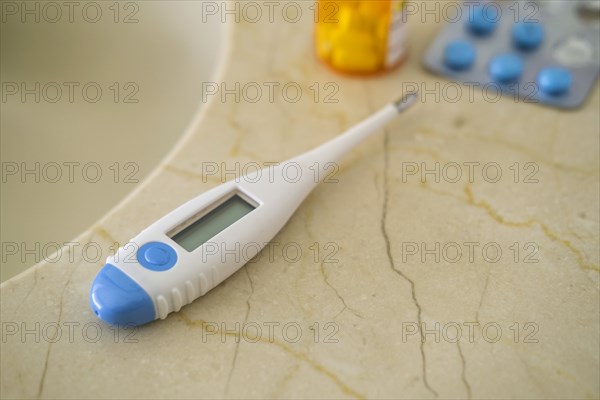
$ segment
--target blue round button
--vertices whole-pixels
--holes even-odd
[[[532,50],[538,47],[542,42],[544,38],[544,30],[541,24],[536,22],[521,22],[515,24],[512,29],[512,35],[513,41],[516,47],[523,50]]]
[[[474,46],[469,42],[462,40],[455,40],[446,45],[444,52],[444,63],[450,68],[456,70],[464,70],[470,68],[474,62],[476,57],[476,52]]]
[[[169,260],[169,256],[168,252],[164,249],[156,246],[152,246],[145,250],[144,256],[145,260],[150,263],[156,265],[163,265],[167,264]]]
[[[490,34],[495,28],[500,18],[500,11],[496,3],[484,3],[486,4],[479,3],[468,9],[468,14],[466,23],[467,29],[473,33],[473,34],[481,36]]]
[[[177,255],[174,249],[164,243],[158,242],[149,242],[140,247],[136,255],[139,263],[145,268],[156,271],[162,271],[167,270],[173,267],[177,260]]]
[[[489,70],[490,74],[495,81],[502,83],[509,83],[517,81],[520,77],[523,71],[524,65],[522,60],[519,56],[512,54],[504,54],[493,57],[490,63]]]
[[[572,86],[573,80],[572,74],[566,69],[558,67],[549,67],[541,70],[538,75],[537,82],[541,91],[550,95],[561,95],[567,92],[570,88]]]

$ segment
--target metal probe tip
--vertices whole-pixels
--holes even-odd
[[[414,91],[415,92],[410,92],[406,94],[402,97],[393,103],[399,113],[403,112],[415,103],[418,98],[418,92]]]

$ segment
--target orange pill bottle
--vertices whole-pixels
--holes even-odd
[[[316,15],[315,41],[317,56],[335,70],[346,73],[363,75],[377,73],[391,69],[401,64],[406,57],[407,52],[406,43],[406,21],[404,13],[404,0],[318,0],[318,15]]]

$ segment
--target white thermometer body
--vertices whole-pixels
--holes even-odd
[[[145,324],[155,319],[165,319],[170,312],[178,311],[222,282],[259,253],[286,223],[304,199],[327,173],[330,163],[335,162],[364,139],[387,123],[415,101],[416,93],[410,93],[395,103],[389,105],[336,138],[306,153],[280,164],[244,176],[217,186],[182,205],[149,226],[109,257],[93,282],[90,293],[91,308],[99,318],[110,324],[128,326]]]

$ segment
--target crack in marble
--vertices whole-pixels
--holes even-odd
[[[475,316],[475,320],[478,324],[480,323],[479,318],[479,314],[483,304],[484,298],[486,294],[489,282],[490,275],[491,273],[490,269],[488,269],[483,289],[480,297],[480,301]]]
[[[82,257],[76,265],[74,265],[69,274],[66,282],[62,289],[60,298],[59,307],[59,311],[57,321],[57,325],[61,325],[60,324],[62,317],[64,301],[64,296],[65,292],[71,281],[73,275],[76,270],[85,261]],[[51,341],[48,345],[41,379],[39,384],[36,398],[38,399],[42,397],[47,372],[48,368],[48,362],[51,354],[52,346],[54,342]],[[91,242],[94,237],[90,237],[89,242]]]
[[[526,147],[500,138],[496,136],[482,136],[477,134],[467,133],[459,135],[443,135],[439,134],[433,130],[421,127],[418,132],[424,135],[434,137],[441,138],[445,140],[450,139],[457,139],[470,138],[503,146],[530,157],[534,161],[548,165],[562,172],[573,172],[591,176],[597,176],[598,172],[596,169],[592,170],[588,170],[565,164],[548,159],[540,155],[535,153],[530,149]]]
[[[177,175],[183,176],[187,178],[198,179],[202,180],[203,183],[209,182],[216,183],[223,183],[220,177],[215,176],[211,175],[207,176],[201,173],[174,166],[169,164],[163,165],[163,170],[173,173]]]
[[[435,193],[439,195],[449,196],[464,202],[472,206],[483,209],[488,215],[491,218],[498,223],[507,226],[521,228],[529,228],[538,226],[546,237],[552,241],[560,243],[575,256],[576,261],[580,268],[584,270],[588,269],[598,272],[598,266],[592,263],[587,263],[583,252],[572,244],[569,240],[562,238],[556,233],[550,229],[548,225],[543,222],[533,219],[520,222],[516,221],[510,221],[505,218],[488,203],[482,200],[476,200],[470,184],[466,184],[464,188],[465,197],[451,193],[436,189],[430,186],[425,182],[420,182],[419,187]],[[466,366],[464,356],[459,344],[457,343],[463,367],[461,378],[466,388],[470,399],[472,395],[470,386],[466,378]],[[479,324],[479,316],[488,288],[490,277],[490,271],[488,271],[475,318]],[[439,154],[432,150],[415,147],[411,149],[402,148],[418,154],[426,154],[438,161],[442,159]],[[575,170],[572,168],[556,164],[551,162],[546,162],[559,170]],[[578,170],[575,172],[584,173],[589,173],[589,171]]]
[[[466,377],[466,360],[462,351],[461,345],[460,344],[460,340],[457,340],[456,342],[458,350],[459,355],[461,360],[461,364],[462,368],[461,373],[461,379],[465,387],[467,394],[467,399],[472,399],[472,391],[471,386]]]
[[[541,229],[545,236],[552,241],[560,243],[570,251],[574,256],[579,267],[583,270],[591,270],[596,272],[600,272],[600,267],[593,263],[586,262],[584,253],[570,241],[561,237],[555,232],[544,222],[531,218],[524,221],[510,221],[505,218],[490,204],[483,200],[476,201],[470,183],[466,183],[463,189],[465,197],[463,197],[447,192],[433,188],[424,181],[420,181],[419,187],[440,195],[448,196],[463,201],[472,206],[483,209],[493,220],[502,225],[519,228],[531,228],[537,226]],[[426,152],[431,155],[437,161],[441,160],[440,155],[433,151]],[[412,150],[418,153],[424,152],[417,148]]]
[[[384,198],[383,203],[380,227],[386,246],[386,252],[392,272],[393,271],[410,285],[411,291],[411,296],[414,304],[417,310],[417,318],[418,326],[422,328],[422,308],[416,297],[416,290],[414,281],[412,280],[398,268],[396,268],[391,249],[391,243],[387,229],[386,223],[389,199],[389,184],[388,180],[389,164],[389,154],[388,150],[389,140],[389,133],[387,129],[384,129],[384,137],[383,144],[384,148],[383,153],[384,162],[383,187]],[[423,330],[419,329],[421,338],[420,343],[420,351],[422,363],[422,378],[425,388],[437,398],[439,393],[431,387],[428,381],[427,374],[426,356],[424,349],[425,339]]]
[[[329,278],[325,270],[324,261],[320,261],[320,273],[322,278],[324,282],[335,294],[338,299],[342,305],[342,309],[332,318],[334,319],[338,317],[343,311],[348,310],[357,317],[361,319],[364,319],[363,315],[359,312],[353,308],[348,305],[346,301],[339,292],[339,291],[329,280]],[[311,230],[309,224],[309,220],[312,215],[310,208],[308,212],[307,210],[307,215],[304,221],[305,230],[308,235],[310,240],[315,243],[318,243]]]
[[[92,233],[95,234],[104,239],[109,243],[112,244],[118,244],[120,247],[120,242],[113,238],[113,237],[104,227],[100,225],[96,225],[92,230]],[[90,240],[91,242],[91,237]]]
[[[244,137],[244,127],[239,123],[235,119],[239,114],[237,110],[237,103],[233,103],[231,112],[225,120],[227,124],[231,127],[235,136],[229,152],[229,156],[236,157],[240,155],[241,143]]]
[[[296,373],[301,365],[299,363],[295,363],[294,366],[281,380],[274,391],[275,395],[271,396],[271,398],[280,398],[284,397],[282,395],[283,391],[291,379]]]
[[[42,373],[42,376],[38,387],[38,391],[36,397],[38,399],[40,399],[42,394],[45,381],[45,379],[48,367],[48,362],[52,345],[52,342],[50,342],[47,349],[45,357],[44,365]]]
[[[248,279],[251,291],[246,300],[246,311],[242,327],[243,328],[247,323],[251,308],[250,300],[254,293],[254,285],[252,280],[248,271],[248,265],[244,265],[244,270]],[[237,339],[235,349],[231,367],[228,376],[225,387],[225,395],[229,394],[230,383],[235,369],[239,351],[240,344],[241,340]]]
[[[239,333],[234,331],[220,331],[218,327],[209,332],[212,334],[219,332],[223,335],[228,336],[232,336],[239,340],[243,338],[251,342],[262,343],[275,346],[292,356],[296,360],[304,362],[314,369],[317,372],[326,377],[331,381],[339,388],[341,392],[348,396],[360,399],[366,399],[366,396],[356,391],[346,384],[335,374],[322,365],[311,358],[304,353],[297,351],[286,345],[276,340],[270,340],[261,336],[257,336],[249,335],[243,331]],[[173,315],[176,316],[189,327],[199,327],[206,331],[206,326],[207,322],[203,320],[191,320],[183,310]]]
[[[27,300],[37,285],[38,279],[39,268],[33,267],[34,282],[27,292],[23,299],[21,301],[15,308],[13,312],[12,319],[14,320],[15,316],[18,311]],[[106,239],[112,243],[117,243],[112,237],[105,229],[100,226],[96,226],[92,231],[92,233],[96,233],[97,235]]]
[[[515,351],[516,356],[520,361],[524,367],[525,372],[529,379],[542,394],[544,398],[550,398],[550,397],[544,388],[544,384],[538,380],[532,372],[532,368],[529,364],[523,357],[520,351]],[[593,397],[588,397],[591,398]]]
[[[596,235],[588,234],[582,234],[577,232],[572,229],[569,229],[569,233],[574,236],[577,240],[584,241],[597,240],[597,236]],[[593,221],[594,223],[599,224],[599,222],[597,221]]]
[[[568,240],[561,237],[556,232],[552,231],[546,223],[533,219],[519,222],[506,220],[503,216],[488,203],[482,200],[476,201],[470,183],[465,184],[464,191],[466,199],[456,195],[432,188],[426,182],[420,181],[420,187],[427,189],[435,193],[452,197],[466,201],[469,204],[484,209],[491,218],[502,225],[514,227],[532,227],[536,225],[540,228],[546,237],[552,241],[558,242],[568,249],[572,253],[573,253],[580,268],[584,270],[592,270],[596,272],[600,272],[600,267],[595,264],[586,262],[584,253]],[[434,160],[438,161],[442,160],[439,154],[432,150],[428,150],[417,147],[409,149],[418,154],[423,153],[429,154]],[[577,234],[571,230],[574,236],[580,238]],[[587,173],[584,171],[576,171],[582,173]],[[554,166],[558,169],[566,169],[562,168]]]
[[[562,238],[548,227],[548,225],[535,219],[530,219],[523,221],[510,221],[505,218],[487,202],[483,200],[476,200],[471,188],[469,185],[465,185],[464,190],[467,203],[471,205],[484,210],[495,221],[502,225],[520,228],[538,226],[549,240],[560,243],[570,251],[575,257],[577,263],[582,270],[591,270],[596,272],[600,272],[599,266],[595,264],[586,262],[583,252],[572,244],[569,240]]]
[[[336,131],[342,131],[350,125],[350,124],[345,113],[341,111],[333,111],[329,110],[325,111],[318,103],[312,103],[310,110],[311,115],[323,120],[328,121],[334,120],[337,126]]]
[[[363,319],[364,317],[357,311],[348,305],[337,289],[329,282],[328,277],[325,271],[324,266],[324,262],[320,262],[320,269],[321,275],[324,281],[333,291],[344,307],[332,318],[334,319],[347,309],[348,310],[357,317]]]

